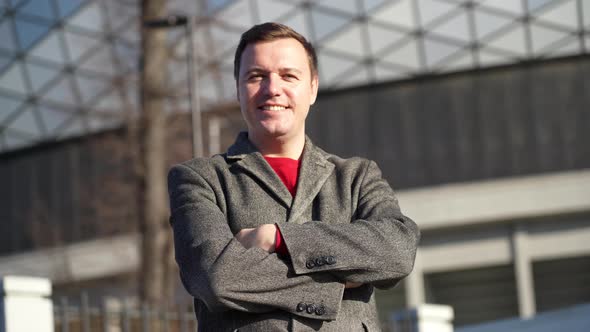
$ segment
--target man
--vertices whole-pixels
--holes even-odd
[[[374,288],[391,288],[412,271],[419,234],[417,226],[402,214],[392,190],[384,179],[375,163],[361,158],[343,159],[325,152],[312,144],[305,134],[305,120],[318,92],[317,58],[313,47],[300,35],[282,24],[266,23],[255,26],[243,34],[235,55],[234,71],[240,108],[248,130],[241,134],[225,154],[191,160],[172,168],[169,174],[169,189],[176,258],[184,286],[195,299],[195,309],[201,331],[379,331],[374,298]]]

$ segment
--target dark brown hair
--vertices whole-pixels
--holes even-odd
[[[254,26],[242,34],[241,38],[235,53],[234,64],[234,77],[237,81],[239,77],[241,58],[242,54],[247,46],[252,43],[273,41],[279,39],[292,38],[300,42],[306,51],[312,76],[317,75],[317,56],[315,50],[310,42],[307,41],[306,38],[289,27],[279,23],[269,22]]]

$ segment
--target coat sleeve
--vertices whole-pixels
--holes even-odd
[[[337,277],[329,273],[320,273],[311,275],[297,275],[290,264],[286,263],[275,254],[271,254],[257,247],[246,249],[234,237],[223,213],[218,204],[223,199],[219,190],[215,191],[208,180],[213,178],[214,173],[208,174],[205,166],[198,173],[193,169],[185,165],[176,165],[169,171],[168,181],[171,211],[170,219],[174,234],[175,256],[183,285],[191,295],[203,301],[210,311],[238,310],[248,312],[267,312],[279,309],[298,315],[319,320],[332,320],[336,318],[342,300],[344,285]]]
[[[420,236],[419,228],[412,220],[402,214],[393,190],[382,177],[381,172],[376,163],[367,160],[362,177],[354,220],[342,220],[336,223],[318,221],[301,223],[282,223],[278,225],[291,257],[293,268],[297,274],[303,275],[329,271],[343,280],[371,284],[379,288],[389,288],[394,286],[402,279],[410,273],[413,268],[417,246]]]

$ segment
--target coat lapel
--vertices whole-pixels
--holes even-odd
[[[321,189],[323,185],[330,175],[335,167],[333,163],[329,162],[319,149],[315,147],[306,136],[305,148],[303,152],[301,166],[298,179],[297,190],[287,222],[303,223],[309,220],[298,219],[312,202]]]
[[[249,142],[246,132],[241,132],[233,145],[228,150],[227,155],[227,159],[236,161],[234,165],[241,168],[256,180],[272,195],[282,204],[287,208],[291,206],[293,198],[278,176],[266,161],[260,152]]]
[[[301,167],[299,172],[297,188],[297,192],[294,198],[291,195],[286,187],[258,150],[249,142],[246,131],[239,134],[234,144],[228,149],[227,156],[227,160],[235,160],[235,165],[248,173],[264,187],[272,195],[282,204],[287,208],[291,208],[287,222],[303,223],[309,220],[297,220],[312,202],[321,189],[323,185],[332,172],[335,166],[322,154],[320,149],[314,146],[310,139],[306,137],[306,141],[302,157]]]

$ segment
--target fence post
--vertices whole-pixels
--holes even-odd
[[[130,310],[128,302],[126,299],[122,299],[121,304],[121,323],[122,331],[125,332],[131,332],[130,328]]]
[[[150,332],[151,323],[150,310],[150,309],[147,303],[143,303],[141,306],[141,314],[142,328],[142,332]]]
[[[102,318],[101,324],[102,322],[102,332],[109,332],[110,324],[110,311],[106,300],[104,298],[101,303],[101,308],[100,310]]]
[[[0,303],[0,331],[5,332],[35,331],[40,332],[54,332],[53,308],[51,300],[51,283],[49,279],[17,276],[2,276],[0,280],[0,289],[2,296]]]
[[[180,332],[187,332],[188,328],[188,326],[185,313],[185,308],[181,305],[177,305]]]
[[[453,332],[453,326],[452,322],[454,317],[454,312],[452,307],[447,305],[423,304],[413,308],[393,313],[390,320],[392,330],[398,332]]]
[[[88,296],[86,292],[82,292],[80,295],[81,306],[80,313],[80,318],[82,325],[82,332],[90,332],[91,330],[90,325],[91,327],[91,314],[88,301]]]
[[[61,332],[69,332],[69,325],[70,321],[69,316],[69,305],[68,300],[65,296],[61,298],[61,312],[60,320]]]
[[[168,332],[169,330],[169,319],[168,310],[167,312],[168,306],[166,305],[162,305],[164,306],[160,306],[160,311],[161,309],[160,316],[160,331],[164,332]]]

